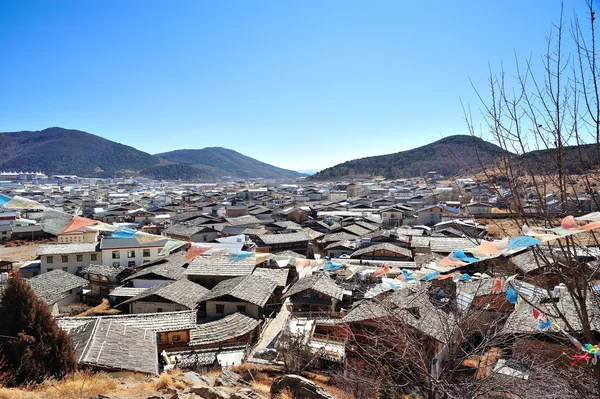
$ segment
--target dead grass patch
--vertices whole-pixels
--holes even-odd
[[[143,382],[138,384],[135,388],[146,389],[153,389],[158,391],[162,391],[168,389],[166,388],[184,389],[188,386],[191,385],[191,381],[186,378],[182,376],[182,371],[178,369],[174,369],[168,372],[163,372],[158,378],[148,382]]]
[[[89,397],[99,394],[105,394],[117,389],[117,382],[104,373],[94,373],[90,371],[81,371],[59,381],[50,380],[42,384],[22,389],[18,389],[0,388],[0,399],[77,399]]]

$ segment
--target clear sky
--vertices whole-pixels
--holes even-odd
[[[406,150],[454,134],[466,132],[459,98],[474,106],[478,104],[468,78],[485,90],[489,61],[496,70],[502,61],[511,63],[514,49],[521,56],[542,54],[552,22],[557,21],[560,8],[559,0],[449,1],[255,0],[131,1],[50,1],[4,0],[0,2],[0,131],[40,130],[52,126],[79,129],[153,153],[177,149],[222,146],[275,165],[292,169],[323,168],[351,159]],[[585,6],[584,0],[564,2],[567,16]]]

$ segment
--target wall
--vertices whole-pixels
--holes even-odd
[[[162,309],[162,312],[168,312],[188,310],[185,306],[177,304],[166,302],[151,302],[137,301],[129,304],[130,308],[130,313],[154,313],[158,312],[158,309]]]
[[[216,231],[212,231],[214,232],[205,232],[196,234],[191,237],[190,238],[192,242],[209,242],[214,241],[219,237],[219,233]]]
[[[220,317],[237,312],[237,305],[246,306],[246,310],[245,313],[257,319],[261,318],[260,317],[260,308],[256,305],[245,302],[229,302],[221,301],[215,300],[217,301],[207,301],[206,306],[206,313],[207,317]],[[216,313],[216,304],[224,305],[224,313]]]
[[[63,255],[68,257],[68,262],[62,262],[62,255],[52,255],[53,263],[48,263],[48,256],[44,255],[39,256],[41,260],[40,267],[41,274],[53,270],[64,270],[67,272],[74,274],[77,272],[78,268],[82,268],[91,264],[102,264],[102,255],[99,251],[95,253],[73,254]],[[82,262],[77,261],[77,255],[82,255]],[[92,255],[96,254],[96,260],[92,260]]]
[[[114,249],[114,251],[118,251],[120,255],[119,259],[113,259],[112,256],[113,249],[102,249],[102,257],[103,265],[107,266],[111,266],[117,262],[122,266],[127,267],[129,262],[131,261],[135,262],[135,266],[139,266],[150,261],[158,259],[161,248],[159,247],[144,248],[140,247],[141,248],[129,249]],[[142,257],[144,249],[150,249],[150,256],[146,257]],[[135,257],[128,258],[128,250],[135,250]]]
[[[142,279],[134,279],[132,280],[133,284],[133,288],[150,288],[156,285],[164,283],[164,282],[168,280]]]

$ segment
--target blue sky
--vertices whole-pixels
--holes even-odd
[[[520,56],[539,55],[545,50],[545,38],[560,12],[559,0],[461,1],[354,1],[350,0],[244,1],[42,1],[0,1],[0,131],[39,130],[53,125],[82,130],[153,153],[183,148],[227,147],[272,164],[292,169],[322,168],[351,159],[406,150],[449,135],[466,132],[459,98],[475,107],[478,103],[468,80],[485,90],[488,62],[497,70],[502,62],[511,63],[515,49]],[[576,7],[583,11],[584,1],[565,1],[565,12],[569,17]]]

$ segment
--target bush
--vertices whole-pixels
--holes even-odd
[[[0,341],[0,350],[3,354],[5,359],[4,365],[0,367],[0,374],[5,373],[10,375],[4,385],[11,386],[33,383],[38,383],[48,378],[61,378],[75,370],[76,362],[72,345],[69,336],[58,326],[45,303],[38,299],[29,285],[18,276],[9,280],[0,297],[0,333],[3,337]]]

